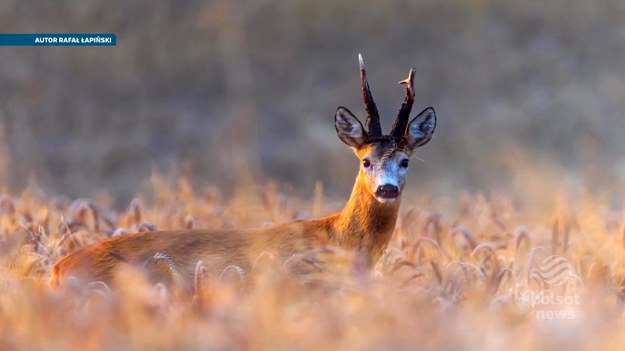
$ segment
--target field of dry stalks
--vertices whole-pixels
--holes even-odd
[[[203,280],[202,267],[197,270],[194,296],[178,292],[175,286],[149,285],[138,270],[123,271],[118,278],[121,288],[113,290],[103,284],[94,283],[84,289],[70,287],[55,292],[45,285],[52,263],[70,251],[105,237],[143,230],[191,227],[250,227],[321,215],[338,209],[343,204],[325,199],[320,185],[310,201],[301,200],[274,184],[241,187],[225,199],[216,188],[193,189],[184,178],[175,181],[152,177],[153,190],[136,198],[124,212],[111,211],[106,200],[70,199],[48,196],[33,186],[17,194],[3,196],[0,202],[0,350],[395,350],[512,350],[575,349],[616,350],[625,346],[623,307],[625,296],[624,213],[609,206],[607,200],[583,191],[515,196],[460,195],[449,199],[430,199],[408,193],[404,199],[397,229],[388,250],[372,274],[363,273],[351,260],[350,254],[333,248],[318,253],[331,262],[323,273],[304,281],[286,275],[283,262],[276,262],[269,254],[259,257],[252,272],[240,272],[234,267],[223,272],[219,280]]]

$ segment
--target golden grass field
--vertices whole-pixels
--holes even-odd
[[[504,0],[403,1],[217,0],[170,1],[86,0],[68,2],[0,0],[0,33],[116,33],[119,45],[106,48],[2,47],[0,65],[0,351],[9,350],[498,350],[625,350],[625,117],[625,0],[508,1]],[[348,198],[358,166],[352,153],[337,139],[332,121],[337,106],[343,105],[365,118],[356,54],[363,53],[383,126],[389,126],[404,97],[404,89],[395,83],[415,67],[416,111],[432,105],[440,117],[435,138],[413,157],[396,230],[386,253],[372,272],[364,271],[352,253],[333,248],[305,253],[323,262],[323,271],[294,278],[288,268],[307,261],[280,262],[269,252],[259,256],[250,273],[231,267],[214,278],[199,264],[192,294],[178,286],[149,283],[139,267],[119,272],[117,288],[96,282],[85,288],[72,283],[56,291],[47,285],[53,263],[74,250],[114,234],[181,228],[247,228],[326,215],[340,210]],[[167,269],[166,262],[155,260],[145,263]]]
[[[139,269],[120,272],[118,290],[94,282],[85,289],[70,286],[55,292],[45,285],[51,265],[66,253],[112,234],[119,228],[129,231],[191,227],[251,227],[322,215],[340,209],[343,200],[325,193],[319,184],[312,199],[304,200],[274,184],[239,186],[232,196],[222,196],[216,187],[194,189],[185,178],[173,180],[155,176],[150,179],[151,189],[121,213],[110,209],[105,198],[72,200],[46,195],[34,185],[17,194],[3,196],[0,203],[0,271],[0,349],[5,350],[496,350],[590,349],[595,350],[618,350],[625,345],[623,306],[625,298],[624,212],[611,209],[607,199],[583,190],[543,191],[534,183],[525,193],[502,195],[459,194],[451,198],[428,198],[411,191],[405,195],[396,231],[386,253],[372,274],[361,271],[348,253],[334,248],[317,252],[327,264],[323,273],[302,279],[285,274],[284,262],[277,262],[269,254],[259,257],[252,272],[224,271],[219,280],[204,278],[199,268],[193,297],[180,292],[173,286],[147,284]],[[570,275],[563,284],[549,285],[541,274],[541,261],[554,254],[563,256],[570,264]]]

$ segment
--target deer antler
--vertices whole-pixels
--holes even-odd
[[[414,101],[415,94],[413,81],[415,73],[415,69],[411,68],[408,77],[404,80],[397,83],[406,85],[406,97],[399,111],[396,119],[392,128],[390,135],[396,138],[401,138],[404,136],[406,128],[408,124],[409,117]]]
[[[361,54],[358,54],[359,63],[363,97],[366,109],[368,115],[367,119],[366,124],[368,131],[370,137],[382,137],[382,131],[380,123],[378,111],[376,106],[373,100],[372,96],[367,79],[366,74],[364,63],[363,59]]]

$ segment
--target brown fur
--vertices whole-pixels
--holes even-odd
[[[363,176],[359,174],[355,183],[352,194],[343,211],[337,214],[318,219],[290,222],[267,228],[240,230],[186,230],[151,232],[117,236],[85,247],[61,259],[52,267],[50,283],[54,287],[61,284],[71,275],[82,281],[96,280],[111,283],[115,272],[121,264],[134,264],[140,266],[158,252],[171,258],[181,276],[187,281],[191,280],[197,262],[201,260],[211,273],[217,274],[229,265],[236,265],[249,272],[255,259],[264,252],[275,254],[283,260],[295,254],[316,248],[327,246],[335,246],[364,253],[370,266],[376,263],[393,234],[400,200],[390,204],[379,203],[366,188]]]
[[[245,230],[191,230],[152,232],[120,236],[108,239],[81,249],[60,260],[52,267],[50,283],[55,286],[61,284],[71,275],[81,280],[97,280],[110,283],[118,266],[126,264],[140,265],[152,271],[158,271],[161,266],[189,281],[193,274],[198,261],[202,261],[208,270],[218,273],[230,265],[236,265],[248,273],[257,257],[267,252],[287,261],[293,255],[326,246],[335,246],[360,253],[369,268],[377,262],[391,238],[397,218],[405,176],[406,165],[399,171],[399,163],[406,160],[415,148],[423,145],[430,140],[436,124],[436,116],[433,108],[427,108],[408,124],[408,119],[414,96],[413,84],[414,68],[407,79],[407,97],[398,117],[391,135],[382,135],[379,124],[379,117],[367,83],[363,60],[359,54],[359,61],[363,94],[368,113],[369,131],[365,131],[361,122],[347,108],[339,107],[335,115],[335,127],[339,138],[354,150],[359,159],[378,163],[378,167],[373,169],[372,165],[362,166],[355,182],[351,196],[345,207],[340,213],[318,219],[291,222],[268,228]],[[381,199],[375,197],[373,189],[381,190],[380,178],[374,174],[387,172],[387,168],[397,176],[397,184],[392,184],[396,192],[389,197],[385,189]],[[315,259],[303,260],[314,265]]]

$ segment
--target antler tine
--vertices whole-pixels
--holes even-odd
[[[410,113],[414,102],[415,93],[414,88],[414,82],[415,69],[411,68],[408,77],[404,80],[397,83],[406,85],[406,97],[399,111],[396,119],[391,131],[390,135],[397,138],[400,138],[404,136],[406,127],[407,127]]]
[[[363,97],[366,109],[368,115],[366,123],[369,134],[369,136],[376,137],[382,136],[382,131],[380,123],[378,111],[376,106],[373,100],[372,96],[367,79],[366,74],[364,63],[363,59],[361,54],[358,54],[359,63]]]

